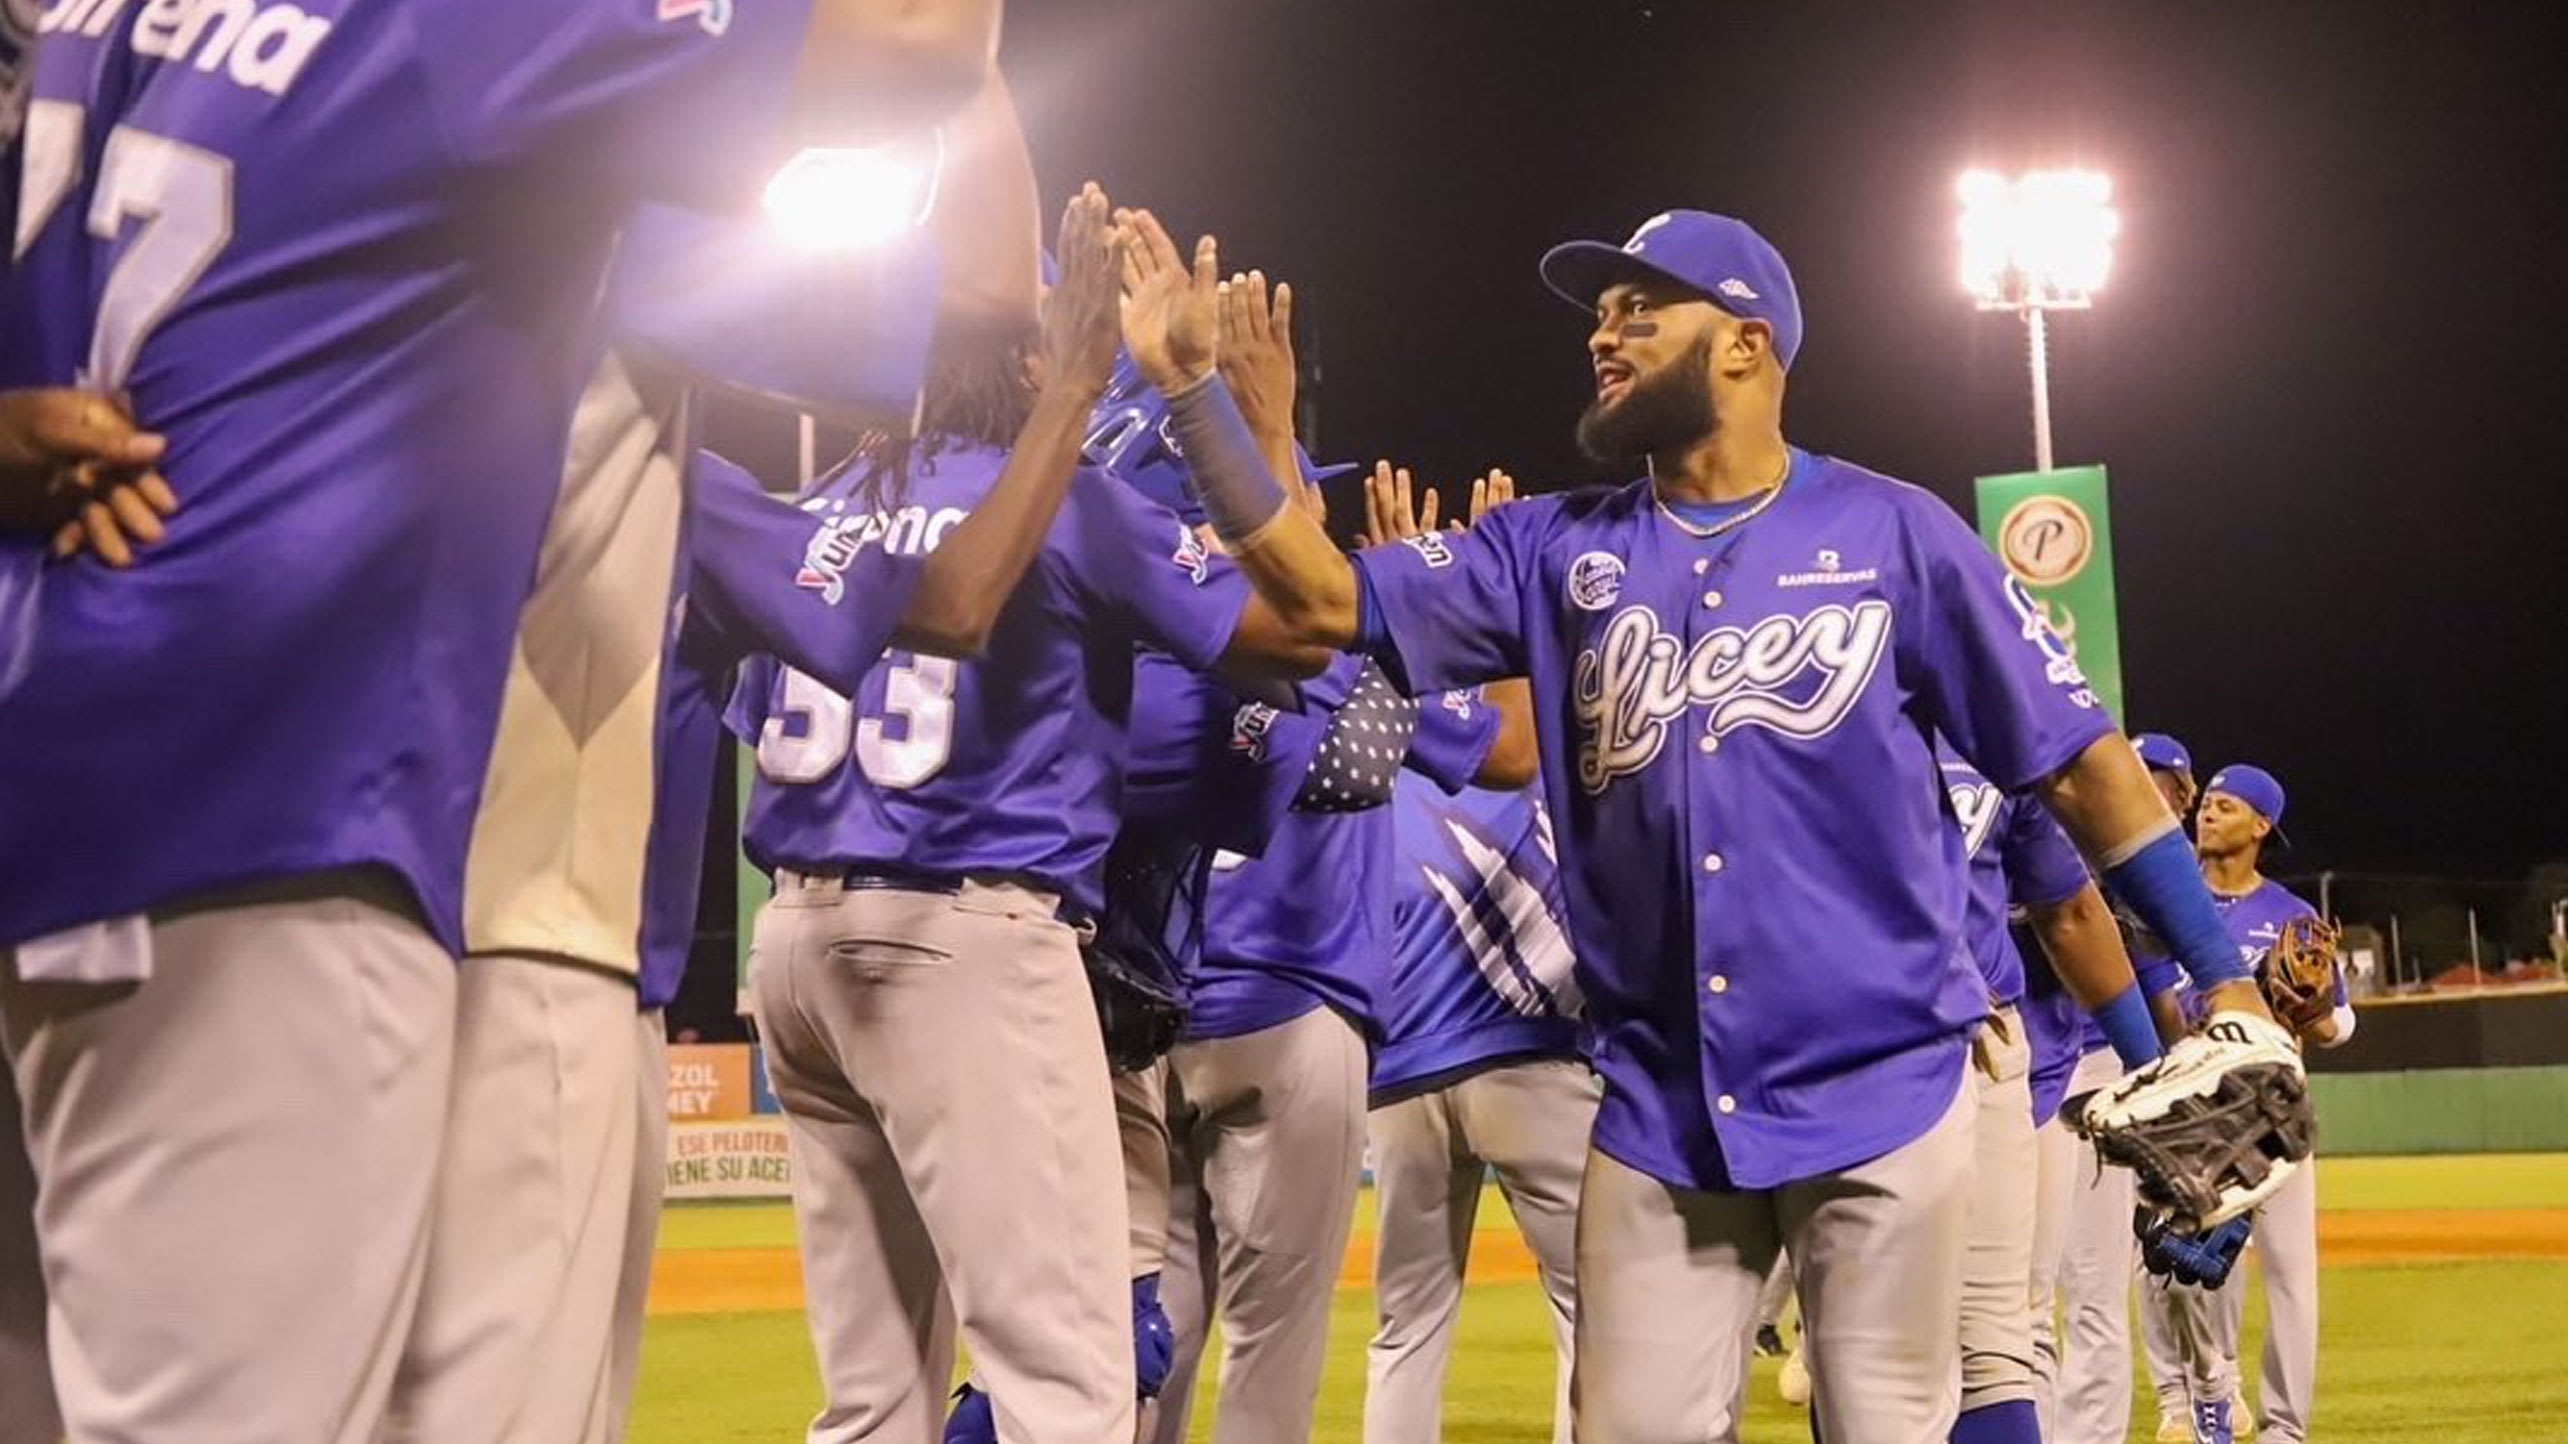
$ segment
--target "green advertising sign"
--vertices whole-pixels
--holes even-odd
[[[2105,468],[2093,466],[1983,477],[1977,480],[1978,520],[1983,537],[2041,605],[2052,626],[2072,650],[2093,689],[2117,721],[2125,718]]]

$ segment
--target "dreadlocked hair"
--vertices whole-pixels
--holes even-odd
[[[1036,391],[1027,367],[1037,336],[1031,326],[1018,333],[939,338],[931,350],[919,421],[913,435],[897,436],[881,431],[866,431],[854,452],[830,472],[831,478],[861,467],[856,493],[877,509],[895,509],[908,501],[914,471],[947,451],[963,447],[1010,448],[1032,414]]]

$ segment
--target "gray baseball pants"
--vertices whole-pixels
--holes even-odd
[[[2303,1444],[2308,1436],[2317,1368],[2318,1274],[2315,1162],[2302,1166],[2256,1214],[2253,1238],[2264,1281],[2269,1316],[2260,1369],[2260,1432],[2278,1444]],[[2242,1261],[2222,1288],[2212,1291],[2144,1283],[2145,1306],[2158,1324],[2167,1352],[2151,1349],[2151,1364],[2163,1411],[2180,1410],[2192,1399],[2232,1399],[2243,1409],[2239,1361],[2248,1270]]]
[[[1962,1410],[2036,1398],[2031,1283],[2039,1167],[2029,1091],[2030,1046],[2016,1009],[2007,1006],[1994,1012],[1975,1040],[1971,1088],[1976,1097],[1960,1325]]]
[[[2044,1439],[2052,1439],[2060,1352],[2057,1316],[2060,1274],[2078,1186],[2077,1157],[2079,1141],[2061,1114],[2035,1132],[2038,1167],[2029,1300],[2033,1330],[2035,1398]]]
[[[1173,1160],[1168,1256],[1160,1294],[1176,1335],[1175,1363],[1159,1402],[1155,1444],[1184,1444],[1195,1382],[1212,1318],[1218,1313],[1225,1336],[1213,1444],[1306,1444],[1311,1436],[1334,1293],[1342,1268],[1362,1166],[1368,1058],[1363,1040],[1347,1018],[1323,1006],[1277,1026],[1241,1036],[1181,1043],[1169,1059],[1168,1114]]]
[[[24,1133],[14,1080],[7,1069],[0,1067],[0,1444],[58,1444],[64,1433],[54,1395],[46,1340],[47,1302],[35,1229],[36,1186],[23,1142]]]
[[[1440,1090],[1372,1110],[1368,1116],[1379,1218],[1375,1271],[1378,1330],[1369,1344],[1364,1444],[1436,1444],[1441,1438],[1441,1406],[1484,1178],[1492,1172],[1536,1261],[1553,1319],[1557,1373],[1554,1432],[1556,1444],[1569,1441],[1568,1390],[1574,1356],[1576,1218],[1587,1147],[1601,1091],[1593,1071],[1578,1060],[1534,1060],[1492,1068]]]
[[[92,1444],[372,1444],[380,1425],[425,1268],[453,1050],[457,964],[418,920],[407,888],[388,874],[346,871],[205,897],[151,917],[149,979],[111,984],[24,981],[15,954],[0,958],[0,1008],[40,1196],[35,1221],[50,1299],[52,1372],[69,1436]]]
[[[609,1357],[607,1444],[619,1444],[625,1438],[636,1388],[654,1255],[667,1173],[668,1134],[666,1025],[662,1011],[654,1009],[636,1013],[635,1144],[624,1251],[618,1276]]]
[[[466,957],[459,975],[455,1066],[425,1284],[393,1396],[385,1444],[600,1444],[608,1430],[613,1329],[636,1163],[637,1011],[633,977],[544,956],[494,953]]]
[[[1590,1147],[1577,1230],[1578,1315],[1573,1410],[1578,1444],[1735,1444],[1758,1296],[1779,1252],[1788,1247],[1794,1263],[1818,1431],[1833,1444],[1943,1444],[1958,1414],[1961,1371],[1959,1330],[1977,1100],[1967,1078],[1956,1073],[1951,1101],[1938,1122],[1907,1146],[1849,1169],[1763,1191],[1713,1192],[1680,1188],[1641,1173]]]
[[[1132,1444],[1135,1403],[1125,1192],[1107,1064],[1075,932],[1057,920],[1053,897],[1021,886],[965,882],[957,894],[841,886],[839,880],[783,873],[755,928],[750,989],[775,1091],[787,1118],[808,1310],[826,1398],[807,1435],[812,1444],[928,1444],[941,1436],[958,1326],[993,1402],[999,1436],[1010,1444]]]
[[[2138,1246],[2132,1231],[2134,1180],[2128,1169],[2101,1166],[2090,1143],[2074,1139],[2073,1186],[2056,1287],[2063,1319],[2057,1339],[2056,1396],[2051,1422],[2051,1444],[2123,1444],[2129,1431],[2132,1392],[2131,1293]],[[2108,1048],[2085,1056],[2072,1080],[2071,1097],[2083,1095],[2122,1075],[2122,1063]]]

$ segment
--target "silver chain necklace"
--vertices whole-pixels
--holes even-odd
[[[1786,476],[1764,492],[1755,504],[1743,511],[1708,526],[1691,522],[1670,508],[1659,494],[1653,480],[1652,486],[1653,502],[1663,516],[1682,530],[1699,539],[1708,539],[1718,537],[1750,522],[1767,510],[1779,499],[1789,478],[1788,466]]]

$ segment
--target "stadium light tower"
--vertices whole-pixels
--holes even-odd
[[[2108,276],[2120,220],[2113,208],[2110,178],[2088,169],[2036,170],[2012,179],[1983,169],[1964,173],[1959,182],[1962,281],[1982,311],[2014,311],[2025,319],[2029,343],[2037,471],[2053,471],[2047,368],[2047,312],[2087,309]]]

